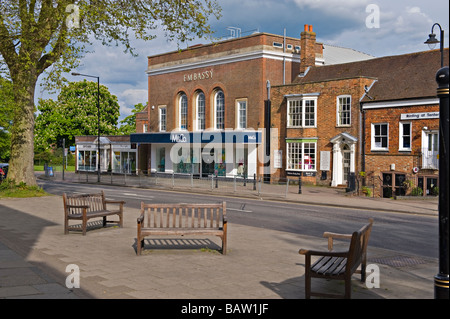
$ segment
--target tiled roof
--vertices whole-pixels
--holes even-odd
[[[364,101],[380,101],[406,99],[428,97],[436,97],[437,84],[435,80],[436,71],[440,69],[440,50],[432,50],[408,54],[376,58],[368,60],[348,63],[312,67],[303,77],[299,77],[295,82],[297,83],[318,82],[348,78],[363,77],[371,78],[377,80],[371,88],[368,95],[374,99],[370,100],[366,97]],[[449,65],[449,50],[447,47],[444,51],[444,65]]]

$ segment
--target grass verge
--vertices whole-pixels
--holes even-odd
[[[29,186],[22,182],[17,185],[14,180],[8,179],[4,179],[0,184],[0,198],[16,198],[39,197],[46,196],[50,195],[43,190],[43,189],[38,186]]]

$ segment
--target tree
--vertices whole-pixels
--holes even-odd
[[[39,114],[36,119],[35,132],[35,148],[38,150],[45,150],[65,138],[66,145],[74,145],[75,141],[75,136],[88,135],[98,135],[97,83],[84,80],[80,82],[72,82],[63,88],[58,96],[57,101],[40,99],[38,105]],[[111,94],[105,86],[100,85],[100,134],[105,135],[116,134],[119,115],[119,106],[117,97]]]
[[[35,87],[39,76],[49,69],[47,76],[47,82],[50,87],[64,80],[61,74],[76,68],[92,39],[99,41],[106,45],[124,45],[125,51],[134,54],[130,41],[130,34],[135,34],[138,39],[149,40],[155,38],[155,29],[162,28],[169,39],[181,43],[199,37],[204,37],[212,33],[207,18],[211,16],[219,17],[220,9],[215,0],[138,0],[132,1],[114,0],[11,0],[0,2],[0,70],[5,70],[13,85],[14,108],[13,125],[11,129],[11,154],[9,176],[17,182],[24,182],[30,185],[36,185],[33,167],[35,110],[34,99]]]
[[[133,111],[132,109],[132,114],[126,117],[121,121],[120,122],[121,126],[118,128],[119,134],[128,135],[136,132],[136,113],[142,112],[145,108],[147,104],[139,103],[135,105]]]
[[[13,110],[14,102],[13,104],[12,83],[5,79],[0,77],[0,162],[8,162],[10,155],[10,130],[12,123],[13,114]]]

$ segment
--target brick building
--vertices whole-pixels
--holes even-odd
[[[257,33],[244,37],[230,39],[216,43],[194,46],[187,49],[148,57],[148,107],[136,117],[137,133],[130,136],[131,143],[138,143],[139,170],[143,172],[193,173],[203,176],[211,174],[226,176],[246,175],[250,177],[263,174],[265,141],[264,130],[266,125],[265,104],[269,97],[270,90],[267,86],[289,85],[308,72],[310,67],[327,65],[327,46],[316,42],[316,36],[311,26],[306,25],[299,39],[264,33]],[[338,64],[343,58],[354,60],[368,59],[373,57],[349,49],[330,47],[329,51],[333,52],[332,62]]]
[[[300,176],[307,182],[334,186],[347,185],[348,173],[354,173],[357,179],[364,172],[366,183],[371,186],[376,196],[404,195],[406,190],[404,181],[409,181],[410,188],[418,186],[425,190],[424,194],[431,194],[437,182],[437,130],[439,126],[439,102],[436,96],[435,72],[440,68],[440,53],[436,50],[319,67],[313,65],[290,84],[272,87],[271,110],[272,126],[279,128],[278,148],[271,148],[272,162],[277,164],[272,180],[281,179],[288,175]],[[448,49],[445,49],[445,58],[448,64]]]
[[[439,100],[436,93],[437,87],[435,75],[440,66],[440,50],[429,51],[384,58],[377,68],[379,75],[367,94],[361,99],[361,105],[364,121],[364,153],[362,165],[367,175],[367,185],[373,187],[374,195],[383,197],[400,196],[410,193],[413,189],[418,188],[426,195],[437,195],[438,191],[439,121]],[[448,47],[444,52],[444,65],[449,65]],[[394,73],[392,70],[395,64]]]

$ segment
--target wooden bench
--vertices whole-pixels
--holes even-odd
[[[226,206],[225,202],[218,204],[146,204],[142,201],[140,217],[137,220],[137,255],[141,255],[141,251],[144,247],[144,239],[146,236],[175,235],[190,235],[217,236],[222,239],[222,254],[225,255],[227,248],[227,227]]]
[[[69,230],[79,230],[79,227],[69,225],[69,220],[81,220],[82,222],[81,226],[83,235],[86,235],[87,225],[89,219],[103,217],[103,227],[105,227],[107,223],[118,223],[119,227],[123,227],[123,209],[124,201],[110,201],[105,199],[105,195],[103,191],[99,193],[93,194],[79,194],[69,195],[65,193],[63,195],[64,211],[64,230],[65,234],[69,234]],[[106,217],[112,215],[118,215],[120,221],[108,221]],[[107,204],[118,204],[118,209],[107,209]]]
[[[367,247],[374,219],[370,218],[368,224],[364,225],[361,229],[350,234],[342,234],[326,232],[322,235],[328,239],[328,251],[319,251],[300,249],[299,253],[305,256],[305,298],[309,300],[311,296],[334,297],[343,297],[349,299],[351,298],[351,278],[354,273],[361,273],[361,281],[364,282],[366,277]],[[315,292],[311,292],[311,278],[319,278],[344,280],[345,284],[345,291],[344,295],[340,295]],[[333,239],[350,239],[350,244],[348,250],[342,251],[333,251]],[[319,259],[311,265],[311,256],[319,256]],[[360,270],[357,269],[361,266]]]

